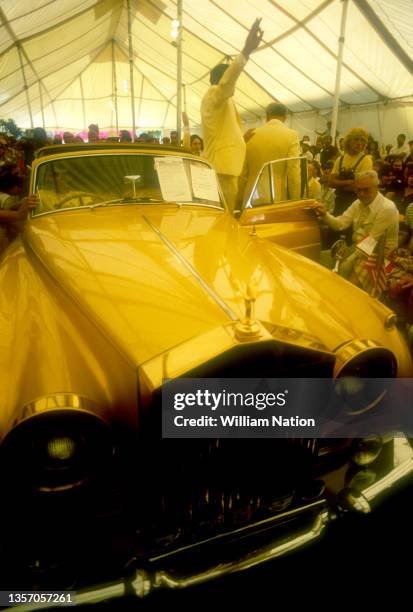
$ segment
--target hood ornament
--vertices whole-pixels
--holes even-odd
[[[136,183],[141,180],[141,175],[128,175],[124,176],[124,181],[127,185],[127,183],[131,183],[133,187],[133,198],[136,199]]]
[[[248,341],[260,338],[262,334],[262,329],[258,322],[253,319],[254,304],[257,296],[257,285],[254,281],[250,281],[247,285],[244,295],[245,305],[245,315],[243,319],[238,321],[234,324],[235,336],[240,341]]]
[[[336,262],[332,272],[339,273],[340,269],[340,265],[343,260],[348,256],[348,249],[344,234],[331,246],[330,252],[331,256]]]

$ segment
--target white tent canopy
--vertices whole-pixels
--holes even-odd
[[[13,118],[20,127],[44,126],[48,129],[79,131],[97,122],[101,130],[128,129],[132,126],[128,48],[128,16],[126,0],[1,0],[0,8],[0,118]],[[285,103],[292,113],[291,123],[301,132],[310,133],[325,128],[325,119],[330,117],[333,102],[342,2],[338,0],[183,0],[182,73],[184,105],[194,127],[200,124],[200,101],[208,86],[210,68],[228,55],[235,56],[242,47],[248,29],[257,16],[262,17],[263,43],[252,56],[239,80],[235,100],[246,125],[261,122],[266,104],[275,99]],[[349,0],[340,94],[339,130],[343,131],[352,125],[365,125],[380,141],[394,141],[397,131],[405,131],[413,138],[413,0]],[[175,0],[130,0],[132,8],[132,30],[136,126],[138,130],[176,128],[176,50],[171,37],[171,21],[176,18],[177,6]]]

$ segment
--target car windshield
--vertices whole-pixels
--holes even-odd
[[[41,214],[81,206],[119,205],[123,204],[176,202],[180,204],[192,204],[223,207],[214,170],[204,161],[172,155],[125,154],[100,154],[73,156],[45,161],[38,166],[34,182],[34,191],[38,194],[40,203],[34,214]]]

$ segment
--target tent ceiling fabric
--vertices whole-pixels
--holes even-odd
[[[0,117],[14,119],[19,126],[44,125],[49,128],[81,130],[91,123],[98,123],[101,129],[115,128],[117,107],[119,129],[131,127],[127,13],[126,0],[2,0],[0,7]],[[265,37],[261,46],[252,56],[239,80],[235,98],[244,120],[252,122],[263,116],[265,107],[273,98],[282,101],[293,112],[313,111],[326,112],[332,108],[342,4],[339,0],[183,0],[183,76],[185,104],[192,124],[199,125],[200,101],[208,86],[209,69],[228,55],[236,55],[242,46],[248,29],[257,15],[261,17]],[[405,98],[413,95],[413,80],[408,61],[401,61],[401,54],[410,59],[413,55],[413,33],[412,0],[349,0],[349,5],[340,96],[341,104],[352,106]],[[170,35],[172,19],[176,18],[177,7],[175,0],[131,0],[134,59],[135,109],[137,129],[174,128],[176,121],[176,51]],[[367,18],[362,4],[367,5],[390,38],[394,39],[402,51],[399,56]]]

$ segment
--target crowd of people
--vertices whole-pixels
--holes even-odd
[[[300,141],[301,154],[308,158],[309,177],[314,179],[312,183],[312,194],[316,197],[321,193],[323,184],[327,183],[335,189],[334,203],[330,200],[329,211],[340,215],[354,199],[354,192],[350,189],[346,189],[352,184],[343,181],[351,181],[355,173],[371,169],[376,171],[380,180],[380,191],[387,194],[395,203],[400,213],[404,215],[407,207],[413,200],[409,184],[409,177],[413,176],[413,139],[406,143],[406,134],[398,134],[397,139],[397,145],[379,145],[366,130],[359,128],[354,128],[347,133],[346,138],[340,138],[338,147],[332,144],[332,139],[330,135],[324,137],[318,136],[314,145],[310,144],[309,136],[305,137]]]
[[[37,203],[37,196],[30,196],[22,197],[27,191],[28,170],[25,160],[25,156],[24,143],[6,135],[0,135],[0,254],[4,250],[9,243],[13,240],[22,229],[25,220],[29,211],[35,207]]]
[[[328,161],[319,162],[323,149],[322,142],[318,144],[319,151],[313,150],[313,159],[309,163],[309,185],[313,185],[310,196],[318,200],[316,209],[322,220],[323,248],[330,248],[339,237],[346,240],[348,247],[341,258],[340,273],[375,297],[382,297],[400,316],[409,325],[413,325],[413,141],[406,142],[406,135],[398,134],[396,146],[381,147],[373,141],[367,131],[361,128],[352,128],[346,135]],[[331,148],[331,138],[326,138],[324,148]]]

